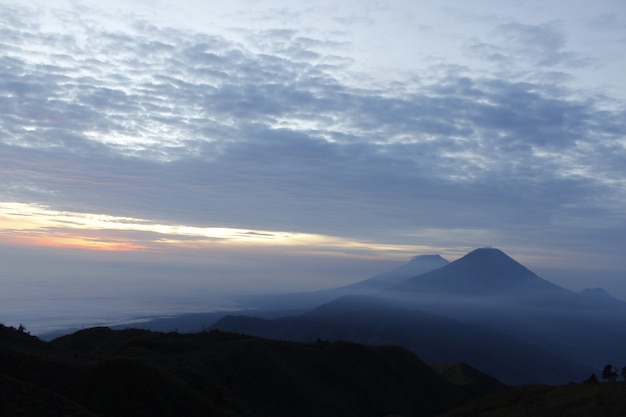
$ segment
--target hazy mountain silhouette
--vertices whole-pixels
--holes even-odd
[[[362,289],[386,289],[402,283],[408,279],[442,267],[450,263],[439,255],[420,255],[414,257],[408,262],[396,268],[361,281],[342,287],[340,288],[345,290],[347,294],[353,294],[357,293]]]
[[[322,291],[255,298],[249,310],[236,313],[224,312],[185,315],[136,325],[159,330],[201,331],[212,327],[271,338],[309,342],[319,337],[329,340],[346,340],[368,344],[398,344],[414,352],[429,363],[462,361],[511,384],[534,382],[561,383],[588,377],[589,373],[609,362],[626,363],[626,304],[600,289],[573,292],[545,280],[498,249],[480,248],[451,263],[436,255],[415,258],[396,269],[344,287]]]
[[[240,297],[237,300],[241,307],[247,309],[252,308],[278,310],[300,310],[301,312],[345,295],[364,295],[373,294],[382,289],[389,288],[399,284],[410,278],[441,267],[447,265],[448,261],[438,255],[420,255],[414,257],[408,262],[394,269],[355,283],[340,287],[316,291],[281,294],[269,294]]]
[[[607,361],[626,362],[626,304],[599,290],[577,293],[558,286],[540,277],[498,249],[480,248],[455,261],[380,291],[369,293],[373,297],[343,297],[303,314],[271,320],[260,320],[248,317],[227,317],[216,323],[217,327],[265,336],[293,340],[310,340],[318,336],[334,340],[344,339],[365,343],[396,343],[408,348],[428,362],[463,361],[508,383],[544,382],[555,383],[581,379],[591,369],[596,369]]]
[[[263,319],[254,317],[229,315],[218,321],[213,328],[277,339],[304,342],[319,338],[327,340],[348,340],[369,345],[398,344],[412,351],[428,363],[462,361],[494,376],[505,383],[516,384],[536,382],[555,383],[572,380],[580,380],[591,373],[592,368],[564,359],[553,353],[540,349],[527,341],[502,333],[480,323],[455,320],[443,316],[412,309],[394,307],[385,299],[359,296],[345,296],[302,315],[273,319]]]
[[[529,341],[535,346],[592,367],[598,367],[609,358],[626,359],[626,352],[622,352],[620,346],[626,345],[626,325],[626,303],[612,297],[602,289],[589,290],[577,293],[558,286],[540,277],[499,250],[491,248],[480,248],[441,268],[415,277],[384,293],[381,297],[392,299],[399,305],[412,306],[456,319],[481,323],[509,335]]]
[[[579,294],[581,295],[580,299],[582,303],[586,302],[591,306],[601,307],[607,309],[624,309],[625,305],[624,301],[614,297],[605,290],[601,288],[583,289]]]

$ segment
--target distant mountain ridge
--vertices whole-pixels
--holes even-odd
[[[365,289],[382,289],[389,288],[404,282],[409,278],[414,277],[433,270],[440,268],[449,264],[449,261],[437,254],[423,255],[414,256],[409,262],[391,270],[372,277],[340,288],[347,291]]]
[[[574,292],[545,280],[500,250],[493,248],[479,248],[450,263],[437,255],[419,256],[395,269],[347,286],[321,291],[255,298],[241,305],[248,310],[187,315],[140,325],[163,331],[179,329],[190,333],[215,328],[283,340],[310,341],[319,338],[327,340],[345,340],[368,344],[398,344],[412,351],[428,362],[464,362],[509,384],[534,383],[556,384],[585,379],[595,370],[609,362],[626,363],[626,303],[611,296],[602,289]],[[429,271],[415,275],[422,266]]]
[[[361,281],[340,287],[315,291],[280,294],[270,294],[241,297],[237,300],[243,308],[274,309],[298,309],[302,311],[313,308],[345,295],[366,295],[373,294],[383,289],[398,285],[407,279],[441,267],[447,265],[448,261],[439,255],[419,255],[414,257],[408,262],[390,270]]]
[[[270,320],[257,320],[251,317],[226,317],[214,325],[220,328],[289,340],[321,336],[333,340],[352,340],[361,343],[393,343],[403,345],[428,361],[463,361],[508,383],[525,383],[532,382],[555,383],[584,379],[584,374],[608,361],[626,362],[626,352],[619,348],[626,345],[626,304],[599,290],[576,293],[545,280],[500,250],[493,248],[479,248],[456,260],[388,287],[367,293],[367,298],[342,296],[307,313]],[[385,274],[380,274],[369,282],[398,282],[391,280],[384,281]]]
[[[494,376],[505,383],[513,385],[532,382],[555,383],[578,379],[589,375],[593,368],[561,358],[557,355],[541,349],[524,339],[502,333],[480,323],[465,321],[414,309],[395,306],[393,300],[363,296],[344,296],[304,314],[274,319],[264,319],[248,316],[227,315],[214,324],[213,328],[275,339],[301,342],[318,338],[326,340],[348,340],[367,345],[397,344],[411,350],[428,363],[451,362],[464,362]]]

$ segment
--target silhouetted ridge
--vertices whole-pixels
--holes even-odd
[[[439,255],[434,255],[419,255],[415,256],[408,262],[398,267],[365,280],[343,287],[344,290],[348,291],[348,294],[356,290],[356,293],[361,293],[363,289],[376,289],[374,290],[389,288],[400,284],[404,282],[408,279],[439,268],[449,264],[449,261]]]
[[[383,299],[371,296],[347,295],[324,304],[309,312],[304,314],[304,316],[311,317],[335,317],[351,313],[366,311],[378,310],[390,307],[388,302]]]

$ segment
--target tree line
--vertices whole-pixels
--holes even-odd
[[[609,382],[616,382],[620,376],[626,382],[626,366],[622,367],[620,372],[618,374],[618,369],[611,364],[606,364],[601,374],[601,378]],[[583,382],[587,383],[595,383],[599,382],[597,375],[595,373]]]

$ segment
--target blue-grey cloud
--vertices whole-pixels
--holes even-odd
[[[389,88],[341,81],[350,76],[348,61],[331,51],[339,45],[302,36],[294,30],[274,30],[254,34],[271,46],[261,53],[219,36],[158,27],[136,21],[130,33],[103,31],[84,18],[82,37],[50,32],[25,20],[28,14],[14,8],[5,14],[0,45],[0,157],[4,199],[38,201],[73,210],[96,210],[175,221],[263,229],[289,228],[298,231],[337,233],[363,238],[377,234],[400,237],[408,231],[424,229],[485,229],[498,231],[504,239],[554,239],[566,245],[598,228],[597,218],[610,219],[602,228],[623,231],[626,224],[620,208],[625,199],[622,171],[626,157],[623,140],[626,127],[624,111],[599,98],[580,98],[564,85],[533,81],[448,72],[427,83],[416,77]],[[511,47],[477,42],[469,48],[489,60],[537,65],[537,71],[554,78],[554,67],[566,74],[567,66],[588,65],[586,60],[569,52],[556,24],[533,26],[512,22],[493,29]],[[611,244],[621,243],[614,235]]]

